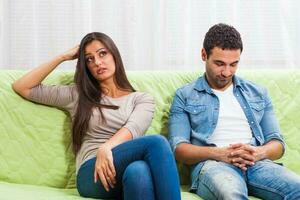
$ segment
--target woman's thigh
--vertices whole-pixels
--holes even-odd
[[[121,181],[117,181],[117,182],[114,188],[110,188],[110,190],[106,191],[102,184],[100,180],[98,180],[95,184],[94,179],[94,172],[96,159],[95,157],[85,162],[80,168],[77,175],[77,189],[80,195],[84,197],[94,198],[99,199],[122,199],[122,190]]]
[[[114,164],[116,171],[116,183],[115,187],[108,192],[105,190],[102,184],[99,180],[94,184],[94,170],[96,159],[97,158],[93,158],[85,162],[80,168],[78,172],[77,179],[77,187],[80,195],[87,197],[100,198],[117,198],[122,192],[122,178],[127,166],[136,161],[148,159],[149,156],[148,149],[151,148],[151,151],[157,151],[157,154],[162,154],[170,148],[168,143],[164,144],[164,140],[161,140],[162,136],[145,136],[140,138],[128,141],[119,145],[112,149]],[[155,147],[158,143],[162,144],[156,148]],[[156,160],[153,159],[155,163]]]

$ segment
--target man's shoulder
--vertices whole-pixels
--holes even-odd
[[[254,92],[254,91],[259,93],[261,94],[265,94],[266,92],[267,91],[265,87],[259,84],[247,79],[242,78],[238,76],[235,77],[236,79],[239,83],[239,84],[244,91],[250,92]]]
[[[202,76],[201,76],[195,80],[184,85],[177,89],[176,92],[177,96],[179,94],[185,96],[189,96],[187,95],[191,94],[191,92],[195,91],[195,89],[194,91],[195,87],[200,80],[201,82]]]

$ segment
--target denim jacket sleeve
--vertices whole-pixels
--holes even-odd
[[[266,89],[264,93],[265,99],[265,104],[264,113],[260,122],[261,131],[262,131],[264,138],[264,144],[272,140],[277,140],[282,144],[283,148],[285,148],[285,144],[284,143],[283,138],[280,132],[279,124],[276,118],[272,103],[271,99],[267,93]]]
[[[174,97],[169,116],[169,141],[171,145],[173,152],[175,152],[175,150],[178,144],[183,143],[190,143],[190,134],[191,130],[189,118],[187,114],[184,109],[185,107],[185,103],[184,96],[181,91],[182,90],[178,89]]]

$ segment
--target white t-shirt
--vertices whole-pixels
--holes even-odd
[[[219,112],[219,116],[218,120],[217,125],[209,141],[219,147],[229,146],[230,144],[241,143],[250,143],[252,136],[252,132],[248,123],[248,121],[239,103],[235,97],[233,93],[233,84],[224,91],[221,91],[213,89],[214,94],[218,97],[220,105]]]

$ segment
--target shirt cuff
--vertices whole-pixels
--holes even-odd
[[[285,144],[282,138],[274,135],[275,136],[268,137],[265,142],[265,144],[272,140],[276,140],[282,144],[283,150],[282,155],[284,155],[286,147],[285,148]]]
[[[190,144],[190,141],[187,139],[183,137],[172,137],[169,141],[170,144],[173,152],[174,154],[177,147],[180,143],[186,143]]]

